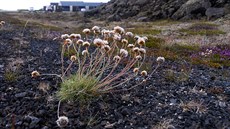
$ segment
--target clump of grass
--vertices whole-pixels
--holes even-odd
[[[97,83],[100,80],[97,80],[97,78],[92,76],[86,77],[88,76],[81,76],[78,74],[74,74],[76,75],[72,75],[66,79],[65,79],[61,85],[61,87],[57,94],[57,95],[60,100],[68,100],[73,101],[77,99],[83,102],[88,100],[92,97],[94,97],[98,95],[94,88],[94,87]]]
[[[17,73],[13,71],[7,70],[4,75],[5,80],[8,82],[13,82],[17,80],[18,76],[18,74]]]
[[[193,100],[186,103],[182,102],[181,102],[180,106],[183,110],[183,112],[190,111],[192,111],[196,113],[203,114],[201,113],[206,113],[208,109],[207,110],[207,106],[203,103],[205,102],[199,101],[195,101]]]
[[[210,23],[194,23],[196,24],[192,24],[192,26],[191,26],[187,29],[182,29],[178,31],[183,32],[184,32],[188,34],[189,35],[204,35],[209,36],[216,35],[225,34],[225,32],[221,30],[219,30],[217,25]]]

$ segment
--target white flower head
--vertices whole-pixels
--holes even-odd
[[[114,29],[115,33],[124,34],[125,32],[124,28],[120,27],[121,26],[118,26],[114,27]]]
[[[61,39],[66,39],[70,37],[68,34],[62,34],[61,37]]]
[[[0,24],[3,25],[5,24],[5,21],[1,21]]]
[[[134,46],[133,44],[128,44],[128,46],[127,47],[131,49],[135,47]]]
[[[133,38],[136,40],[137,40],[141,37],[137,35]]]
[[[123,57],[127,57],[128,55],[128,51],[124,49],[120,49],[120,53]]]
[[[131,38],[135,35],[131,32],[126,32],[126,34],[125,35]]]
[[[74,61],[78,58],[74,55],[72,55],[70,59],[72,61]]]
[[[87,41],[83,42],[83,44],[84,47],[89,47],[90,45],[91,44]]]
[[[113,60],[117,62],[118,63],[121,59],[121,57],[117,55],[118,56],[114,56]]]
[[[77,39],[81,39],[81,34],[75,34],[75,36]]]
[[[76,38],[76,34],[71,34],[68,36],[72,39]]]
[[[88,50],[83,50],[82,53],[83,56],[85,56],[89,54]]]
[[[56,122],[59,127],[66,127],[68,125],[69,121],[68,117],[64,116],[60,116]]]
[[[147,76],[147,71],[143,70],[141,73],[142,76]]]
[[[141,59],[142,61],[142,57],[139,55],[135,57],[135,59],[140,61]]]
[[[103,40],[103,42],[106,46],[107,45],[110,43],[106,40]]]
[[[156,61],[158,62],[156,63],[161,63],[165,62],[165,58],[163,57],[157,57]]]
[[[119,34],[114,34],[113,39],[116,41],[121,41],[121,35]]]
[[[84,41],[81,39],[79,39],[79,41],[78,39],[76,43],[79,45],[83,44]]]
[[[136,47],[132,49],[133,52],[138,53],[139,52],[139,48],[137,47]]]
[[[124,44],[128,44],[128,40],[124,39],[123,38],[121,42]]]
[[[94,26],[92,29],[96,35],[97,34],[100,33],[100,28],[98,26]]]
[[[140,46],[144,46],[145,44],[145,39],[140,37],[141,38],[138,38],[137,42]]]
[[[65,39],[65,44],[69,45],[73,45],[71,44],[73,43],[71,39]]]
[[[32,77],[36,77],[40,76],[40,73],[37,71],[33,71],[31,74]]]
[[[144,54],[146,54],[146,50],[144,48],[140,48],[139,51],[139,53]]]
[[[104,41],[101,39],[98,38],[94,39],[93,43],[98,47],[100,47],[104,46]]]
[[[139,68],[135,68],[134,67],[133,72],[137,74],[139,72]]]
[[[86,28],[85,30],[84,28],[82,32],[85,34],[89,34],[90,33],[90,29]]]
[[[146,41],[148,40],[148,37],[147,36],[143,36],[145,37],[141,37]]]
[[[111,49],[112,48],[108,45],[104,45],[102,48],[105,52],[109,52]]]

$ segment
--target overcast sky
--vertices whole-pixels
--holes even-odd
[[[0,9],[6,10],[10,10],[25,9],[29,9],[30,7],[34,7],[34,9],[41,9],[43,6],[48,5],[49,5],[50,2],[54,2],[67,1],[76,1],[93,2],[107,2],[110,0],[0,0]]]

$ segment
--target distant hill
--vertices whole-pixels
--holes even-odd
[[[165,18],[173,19],[177,20],[182,19],[186,20],[191,19],[195,19],[206,18],[210,19],[217,18],[230,14],[230,0],[111,0],[111,1],[89,12],[86,12],[85,16],[93,16],[104,20],[115,21],[119,21],[123,19],[133,19],[137,21],[147,21],[159,19],[167,19]]]

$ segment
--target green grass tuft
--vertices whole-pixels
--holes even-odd
[[[74,101],[78,100],[80,102],[85,102],[89,99],[96,96],[94,95],[97,95],[97,91],[96,91],[93,89],[95,85],[98,81],[95,77],[89,76],[81,76],[78,74],[76,74],[71,76],[62,82],[60,89],[57,94],[58,98],[63,101],[69,101],[67,100]]]

